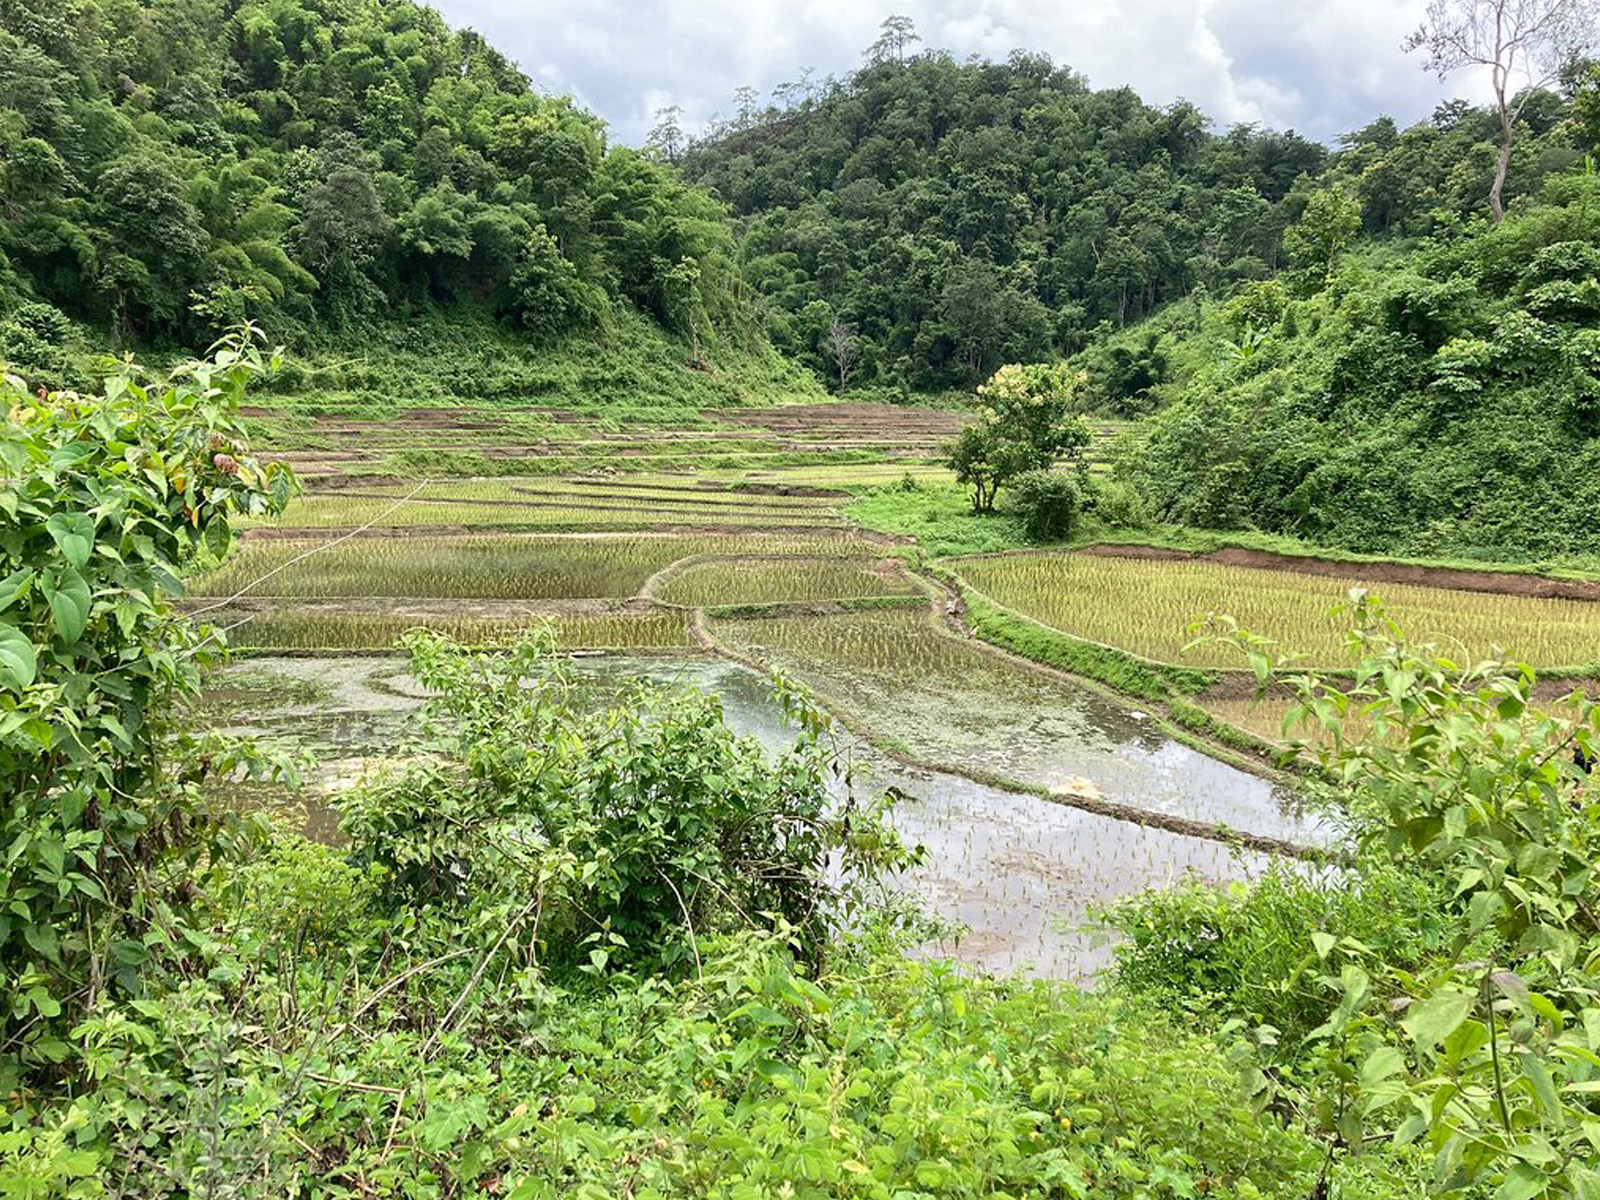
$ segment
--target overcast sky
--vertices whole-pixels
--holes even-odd
[[[733,110],[733,90],[748,83],[766,95],[806,66],[841,76],[858,66],[883,17],[894,11],[913,17],[926,47],[946,49],[960,59],[972,54],[1001,59],[1015,47],[1042,52],[1086,75],[1096,88],[1130,84],[1149,102],[1191,99],[1223,127],[1243,120],[1289,129],[1329,141],[1385,112],[1406,124],[1428,115],[1441,97],[1476,90],[1469,76],[1442,85],[1399,49],[1402,38],[1420,22],[1424,0],[882,0],[516,0],[435,0],[452,24],[472,26],[510,56],[545,90],[571,94],[609,123],[614,141],[640,143],[657,108],[681,104],[687,128]]]

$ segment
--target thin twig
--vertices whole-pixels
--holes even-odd
[[[536,908],[543,903],[543,886],[513,921],[509,922],[494,944],[482,957],[473,974],[443,1019],[430,1035],[422,1050],[422,1058],[427,1059],[438,1041],[449,1029],[458,1012],[475,989],[493,958],[511,935]]]
[[[697,936],[688,909],[680,892],[669,876],[658,868],[658,872],[674,893],[684,917],[686,926],[689,936],[689,943],[696,963],[697,973],[697,981],[703,982],[703,968],[697,945]]]
[[[427,970],[471,953],[471,947],[453,951],[412,967],[403,972],[378,989],[364,1001],[339,1029],[328,1040],[330,1044],[334,1042],[347,1031],[382,997],[414,976]]]

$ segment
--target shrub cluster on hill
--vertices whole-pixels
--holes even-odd
[[[1498,226],[1484,221],[1443,228],[1406,251],[1371,249],[1337,258],[1330,270],[1252,285],[1225,302],[1194,303],[1170,315],[1165,345],[1174,378],[1164,391],[1169,402],[1124,450],[1118,467],[1167,519],[1213,528],[1254,527],[1363,551],[1515,559],[1591,555],[1600,550],[1600,339],[1600,179],[1579,173],[1554,176]]]

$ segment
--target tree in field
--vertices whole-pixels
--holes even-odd
[[[978,391],[977,421],[966,427],[949,446],[947,461],[961,483],[973,487],[973,509],[979,513],[992,512],[998,491],[1004,484],[1027,472],[1048,470],[1064,457],[1079,466],[1081,452],[1091,439],[1088,426],[1075,411],[1076,403],[1087,377],[1063,363],[1002,366]]]
[[[866,58],[874,65],[890,61],[904,62],[907,47],[921,40],[915,29],[912,19],[902,15],[890,15],[882,22],[880,35],[866,51]]]
[[[1361,229],[1361,208],[1359,202],[1338,187],[1312,195],[1299,221],[1284,232],[1284,251],[1290,268],[1315,288],[1325,287],[1333,275],[1340,256]]]
[[[859,357],[861,346],[859,336],[842,320],[835,317],[823,337],[821,347],[833,360],[838,374],[838,389],[842,394],[846,389],[849,377]]]
[[[1489,69],[1500,134],[1499,154],[1488,200],[1493,220],[1497,223],[1504,217],[1503,194],[1518,123],[1531,97],[1556,80],[1565,66],[1589,50],[1596,42],[1596,10],[1593,0],[1430,0],[1425,22],[1405,43],[1406,51],[1424,50],[1428,67],[1442,79],[1461,68],[1476,67]]]

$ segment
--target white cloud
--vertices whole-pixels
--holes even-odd
[[[1041,52],[1085,75],[1099,88],[1128,84],[1153,103],[1188,98],[1224,127],[1240,120],[1295,129],[1328,140],[1387,112],[1405,124],[1424,117],[1440,99],[1477,83],[1467,78],[1440,85],[1400,50],[1401,38],[1421,20],[1422,0],[1077,0],[1076,4],[1033,0],[881,0],[883,7],[845,0],[531,0],[510,6],[485,0],[441,0],[446,19],[476,28],[522,65],[542,88],[571,94],[610,123],[615,137],[630,144],[642,140],[657,106],[681,104],[690,128],[731,109],[734,89],[747,83],[767,94],[807,66],[840,76],[854,69],[888,11],[913,16],[928,46],[947,49],[959,59],[974,53],[999,59],[1015,47]]]

